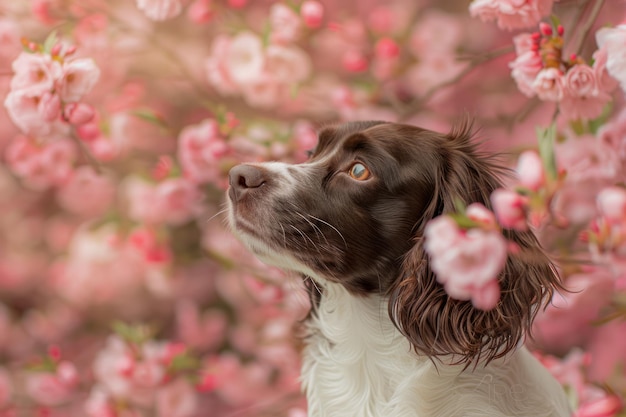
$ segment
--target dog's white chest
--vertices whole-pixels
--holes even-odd
[[[349,295],[343,287],[331,284],[325,286],[317,317],[309,322],[310,335],[304,354],[302,374],[303,386],[306,392],[310,417],[441,417],[502,416],[565,417],[570,415],[567,402],[560,386],[523,347],[505,361],[494,361],[488,366],[462,372],[462,367],[440,364],[436,367],[431,361],[412,352],[408,342],[392,324],[387,315],[386,303],[379,297],[360,298]]]

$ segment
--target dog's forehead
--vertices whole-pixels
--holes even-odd
[[[350,122],[328,126],[325,127],[320,130],[318,136],[318,143],[314,153],[318,154],[329,149],[340,143],[344,140],[357,133],[362,132],[372,127],[380,125],[388,124],[387,122],[377,121],[357,121],[355,122]]]

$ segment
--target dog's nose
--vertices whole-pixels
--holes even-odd
[[[241,164],[232,168],[229,173],[229,180],[230,188],[229,195],[233,201],[237,201],[244,195],[251,190],[259,188],[267,181],[263,170],[257,167],[251,165]]]

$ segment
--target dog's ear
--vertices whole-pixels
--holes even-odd
[[[501,185],[497,177],[505,171],[479,152],[472,142],[472,131],[470,123],[465,123],[447,135],[432,134],[440,146],[432,147],[436,155],[434,195],[416,228],[415,243],[405,257],[401,274],[389,290],[389,313],[394,323],[412,344],[417,353],[440,359],[447,354],[453,363],[475,364],[484,359],[487,363],[515,349],[528,330],[538,309],[550,299],[555,288],[560,288],[559,281],[552,264],[542,250],[532,232],[505,231],[505,237],[518,245],[521,250],[518,256],[509,256],[503,271],[498,278],[501,290],[501,298],[496,307],[488,311],[479,310],[469,301],[456,300],[449,297],[430,268],[428,256],[424,249],[423,232],[428,221],[439,215],[454,212],[458,200],[466,205],[477,202],[490,208],[490,194]]]

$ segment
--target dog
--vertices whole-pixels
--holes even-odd
[[[230,169],[228,194],[229,222],[235,235],[263,262],[302,275],[313,307],[304,322],[306,333],[301,377],[310,417],[479,417],[491,416],[566,417],[572,414],[561,386],[523,345],[534,316],[560,287],[559,279],[532,232],[504,231],[506,237],[518,245],[524,257],[510,256],[498,280],[502,291],[501,300],[492,311],[476,310],[470,301],[450,299],[429,266],[429,259],[424,249],[423,232],[428,221],[440,215],[453,212],[458,201],[467,204],[478,202],[490,208],[490,192],[501,186],[499,178],[507,172],[474,145],[472,124],[464,121],[447,135],[404,124],[364,120],[329,126],[320,131],[317,146],[305,163],[292,165],[276,162],[241,164]]]

